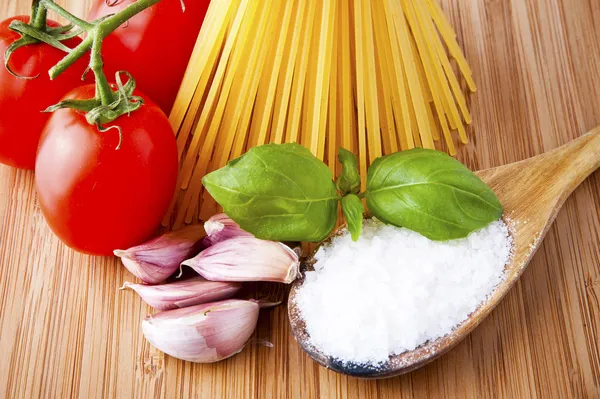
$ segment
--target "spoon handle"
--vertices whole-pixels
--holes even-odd
[[[560,206],[566,199],[586,178],[600,167],[600,125],[580,137],[556,149],[531,159],[531,161],[535,163],[535,167],[548,171],[550,174],[548,184],[554,185],[553,190],[557,195],[557,204]]]
[[[500,167],[477,172],[478,176],[484,180],[497,194],[508,216],[528,221],[530,227],[542,238],[567,198],[583,180],[600,167],[600,126],[569,143],[553,150],[535,157]]]
[[[512,209],[521,207],[524,200],[538,204],[549,205],[557,211],[568,197],[583,180],[600,167],[600,126],[578,138],[558,148],[529,159],[495,168],[476,172],[478,176],[482,179],[496,191],[505,207]]]

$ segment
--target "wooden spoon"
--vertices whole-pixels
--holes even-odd
[[[299,315],[295,301],[296,292],[303,284],[304,272],[312,269],[314,252],[302,265],[302,278],[294,283],[289,297],[288,310],[293,334],[304,350],[315,360],[322,365],[335,371],[352,376],[367,378],[383,378],[397,376],[414,370],[430,362],[448,351],[469,334],[496,306],[520,276],[533,256],[564,202],[577,186],[600,166],[600,126],[581,137],[561,147],[541,155],[519,162],[475,173],[494,190],[503,206],[505,220],[509,226],[514,241],[512,259],[505,269],[505,279],[479,308],[475,311],[451,333],[434,341],[429,341],[414,350],[391,356],[385,364],[377,367],[351,364],[344,364],[337,360],[324,355],[310,344],[304,321]],[[340,228],[334,234],[340,234],[344,229]]]

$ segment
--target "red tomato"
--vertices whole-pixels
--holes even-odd
[[[45,44],[35,44],[23,47],[14,52],[9,64],[14,72],[23,76],[34,76],[39,74],[38,78],[31,80],[19,79],[10,74],[1,62],[0,67],[0,162],[12,166],[28,169],[33,169],[35,164],[35,157],[41,132],[50,115],[42,112],[46,108],[59,102],[64,95],[74,88],[81,85],[81,77],[85,67],[85,61],[80,61],[54,81],[50,81],[47,71],[64,57],[65,53]],[[7,28],[12,20],[19,20],[25,22],[30,21],[28,16],[18,16],[0,22],[0,59],[2,59],[7,48],[16,40],[20,38],[19,34]],[[76,46],[82,41],[78,38],[67,40],[64,44],[72,48]],[[59,26],[56,22],[48,21],[49,26]]]
[[[123,115],[105,127],[119,125],[123,133],[123,140],[118,150],[119,134],[115,128],[102,133],[94,126],[87,123],[83,114],[71,109],[59,110],[53,114],[45,128],[40,142],[35,172],[35,182],[42,211],[51,229],[65,244],[81,252],[100,255],[111,255],[114,249],[125,249],[143,242],[154,234],[167,210],[175,190],[178,171],[176,140],[167,118],[160,108],[143,94],[135,93],[145,98],[145,104],[129,116]],[[94,97],[94,85],[79,87],[70,93],[65,98],[85,99]]]
[[[125,70],[131,73],[137,81],[138,88],[152,99],[168,114],[171,110],[191,55],[209,4],[211,0],[185,0],[186,10],[182,11],[180,0],[164,0],[135,16],[105,39],[102,52],[105,64],[105,71],[110,80],[118,70]],[[95,20],[110,14],[116,13],[137,0],[95,0],[87,20]]]

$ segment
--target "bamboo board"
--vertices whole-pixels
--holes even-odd
[[[132,294],[117,290],[131,276],[113,259],[86,257],[66,248],[48,231],[36,203],[31,173],[0,167],[0,397],[34,398],[97,397],[217,397],[429,398],[442,397],[480,398],[506,397],[519,398],[600,397],[600,172],[591,176],[567,202],[527,271],[495,311],[459,346],[435,362],[406,376],[382,381],[364,381],[338,375],[316,365],[300,349],[289,332],[285,306],[262,314],[255,340],[239,356],[215,365],[194,365],[165,356],[144,341],[139,323],[151,310]],[[600,2],[593,0],[516,0],[494,1],[446,0],[440,1],[456,29],[480,90],[469,98],[474,123],[468,132],[472,143],[459,147],[458,158],[473,169],[482,169],[520,160],[556,147],[600,124]],[[29,0],[1,0],[0,19],[29,10]],[[73,12],[83,16],[91,0],[62,0]],[[273,344],[272,349],[261,344],[266,340]]]

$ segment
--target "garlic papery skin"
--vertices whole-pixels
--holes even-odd
[[[281,305],[283,301],[279,301],[275,302],[262,299],[250,299],[250,301],[255,303],[258,304],[261,309],[264,309],[276,307]]]
[[[196,255],[202,248],[202,240],[205,236],[203,225],[192,225],[179,230],[168,233],[138,246],[125,250],[115,250],[114,254],[121,258],[122,263],[131,273],[144,282],[150,284],[158,284],[163,282],[175,272],[179,267],[182,261]]]
[[[223,213],[212,216],[209,220],[205,222],[204,227],[207,235],[203,240],[203,245],[207,248],[215,244],[231,238],[242,237],[253,237],[252,234],[241,229],[238,224],[225,214]]]
[[[285,245],[278,242],[262,240],[252,237],[237,237],[220,242],[206,249],[193,259],[187,260],[182,264],[192,267],[199,274],[209,280],[216,281],[266,281],[284,283],[288,284],[294,281],[298,275],[299,263],[299,257],[295,252]]]
[[[142,330],[147,340],[157,348],[167,354],[179,359],[199,363],[210,363],[220,361],[239,353],[244,347],[252,335],[256,327],[259,313],[259,305],[250,301],[231,299],[222,301],[162,312],[147,317],[142,323]]]
[[[240,290],[242,284],[233,282],[217,282],[209,281],[199,276],[167,284],[157,285],[135,284],[126,282],[122,288],[123,289],[129,288],[133,290],[149,305],[158,310],[169,310],[191,306],[230,298]]]

